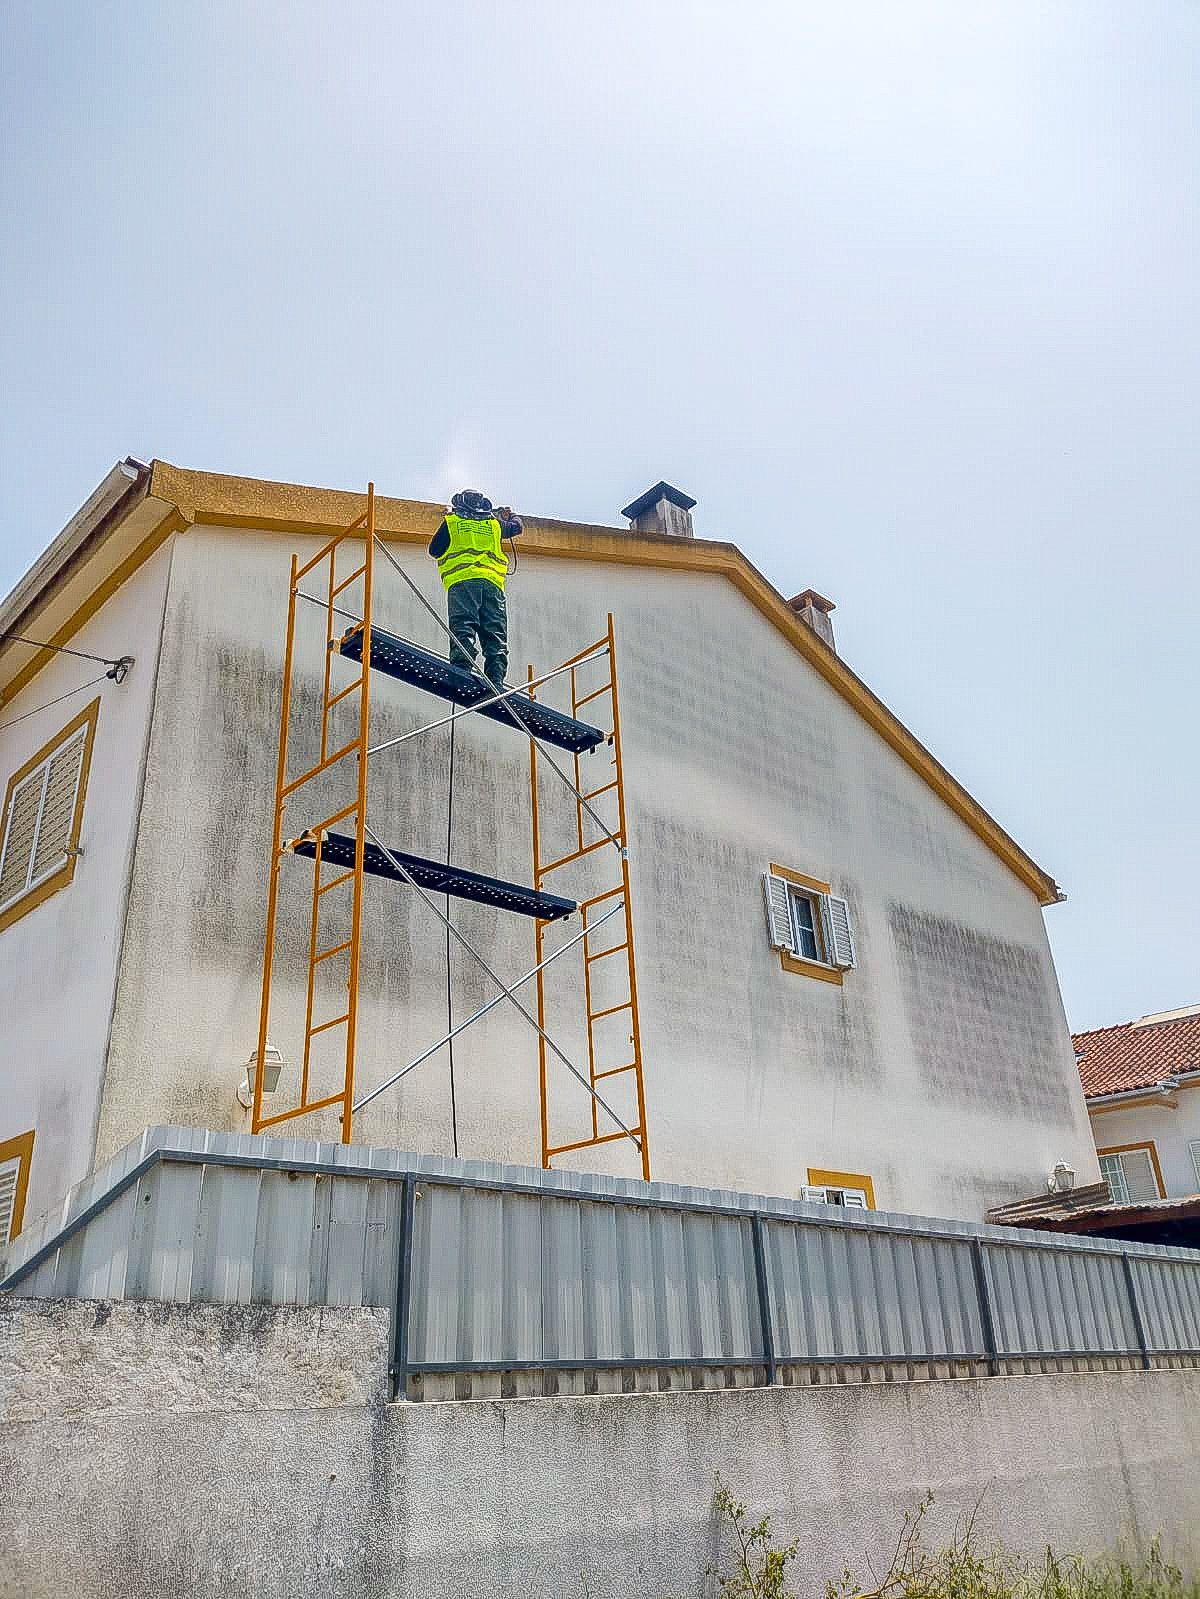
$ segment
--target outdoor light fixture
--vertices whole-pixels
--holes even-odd
[[[263,1095],[273,1094],[276,1090],[285,1061],[280,1051],[267,1040],[263,1070]],[[245,1075],[237,1089],[238,1102],[248,1110],[253,1105],[258,1055],[256,1049],[249,1057],[245,1066]]]
[[[1051,1193],[1066,1194],[1072,1191],[1075,1181],[1075,1173],[1073,1169],[1061,1160],[1056,1163],[1047,1180],[1047,1188]]]

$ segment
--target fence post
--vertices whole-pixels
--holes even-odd
[[[390,1370],[394,1398],[407,1399],[408,1357],[408,1330],[411,1293],[412,1244],[416,1190],[415,1178],[409,1173],[402,1180],[396,1288],[393,1324],[393,1354]]]
[[[1138,1348],[1141,1358],[1143,1369],[1151,1369],[1152,1363],[1149,1351],[1142,1311],[1136,1280],[1133,1273],[1131,1257],[1123,1251],[1120,1255],[1125,1285],[1131,1308]]]
[[[999,1375],[999,1358],[990,1296],[988,1287],[982,1240],[976,1237],[971,1240],[972,1260],[988,1374],[992,1376]]]
[[[751,1226],[762,1345],[762,1352],[768,1386],[775,1385],[777,1378],[773,1335],[772,1314],[766,1265],[762,1216],[756,1213],[751,1216]]]

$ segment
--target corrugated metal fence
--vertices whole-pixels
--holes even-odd
[[[11,1249],[3,1286],[15,1295],[289,1304],[385,1305],[393,1310],[396,1391],[417,1398],[895,1379],[1004,1372],[1200,1363],[1200,1252],[851,1210],[810,1203],[299,1141],[155,1128],[68,1196],[61,1209],[26,1231]]]

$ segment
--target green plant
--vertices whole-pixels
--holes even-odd
[[[728,1576],[710,1568],[709,1574],[716,1577],[719,1593],[729,1599],[795,1599],[794,1591],[786,1586],[786,1567],[797,1558],[799,1539],[784,1547],[772,1546],[770,1536],[770,1518],[765,1516],[755,1523],[750,1522],[747,1506],[736,1499],[717,1475],[713,1506],[731,1531],[734,1547],[734,1571]]]

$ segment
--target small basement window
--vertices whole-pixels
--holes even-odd
[[[847,900],[833,894],[828,883],[773,863],[764,877],[768,935],[772,947],[779,951],[783,968],[841,984],[843,972],[855,966],[855,950]]]
[[[1153,1201],[1165,1196],[1154,1145],[1151,1141],[1145,1144],[1115,1147],[1098,1153],[1102,1177],[1108,1182],[1113,1203],[1124,1204]]]
[[[13,774],[8,783],[0,832],[0,931],[72,880],[77,859],[86,785],[100,701],[96,700]]]
[[[866,1174],[808,1168],[808,1182],[800,1196],[805,1199],[852,1208],[875,1209],[875,1198],[872,1178]]]

